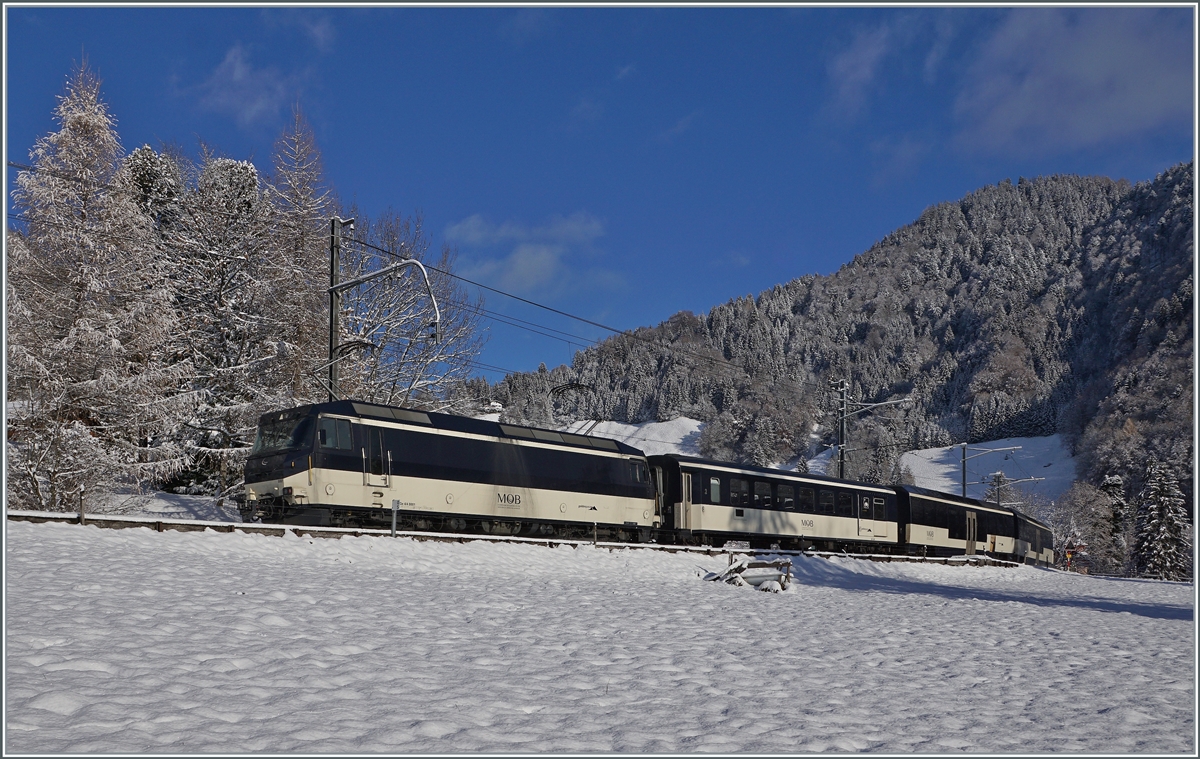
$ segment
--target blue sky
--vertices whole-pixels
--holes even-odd
[[[24,163],[36,138],[55,128],[51,113],[69,72],[84,54],[99,76],[125,148],[176,143],[196,155],[200,142],[269,171],[272,146],[298,101],[316,133],[329,180],[344,202],[355,202],[366,212],[420,213],[435,246],[448,243],[459,251],[459,274],[619,329],[657,324],[680,310],[702,311],[808,273],[829,274],[891,231],[916,219],[925,208],[1005,179],[1071,172],[1141,181],[1194,156],[1194,10],[1190,7],[1128,8],[481,8],[7,7],[5,34],[6,160]],[[493,322],[482,362],[518,371],[567,362],[582,341],[570,344]],[[607,333],[492,294],[486,308],[589,339]]]

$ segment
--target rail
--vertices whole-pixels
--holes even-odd
[[[549,546],[568,545],[590,545],[612,549],[636,548],[677,553],[694,553],[708,556],[723,555],[746,555],[807,556],[827,559],[837,557],[886,562],[907,562],[951,565],[1017,567],[1021,564],[984,555],[936,557],[884,554],[858,554],[839,552],[806,550],[758,549],[733,547],[689,546],[649,543],[629,543],[552,538],[538,538],[416,531],[397,531],[394,536],[426,541],[461,543],[479,541],[498,543],[520,543]],[[297,536],[331,538],[368,536],[391,537],[390,529],[323,527],[302,525],[250,523],[105,514],[87,514],[82,520],[83,525],[106,529],[146,528],[157,532],[174,531],[207,531],[282,536],[289,533]],[[79,513],[6,510],[6,520],[81,525]]]

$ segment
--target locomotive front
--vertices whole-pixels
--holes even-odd
[[[268,413],[260,418],[256,439],[245,468],[245,499],[240,509],[244,521],[278,521],[297,506],[302,506],[309,501],[312,482],[312,460],[317,414],[308,406],[293,409]]]

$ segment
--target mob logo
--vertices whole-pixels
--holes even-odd
[[[505,493],[497,493],[497,499],[498,503],[506,505],[521,505],[521,497],[519,494]]]

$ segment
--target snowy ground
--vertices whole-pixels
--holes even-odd
[[[6,753],[156,752],[827,752],[1195,752],[1195,593],[1192,585],[1090,577],[1029,568],[975,568],[799,559],[794,589],[778,595],[700,581],[698,573],[723,567],[724,557],[582,547],[424,543],[384,537],[317,539],[6,522]]]

